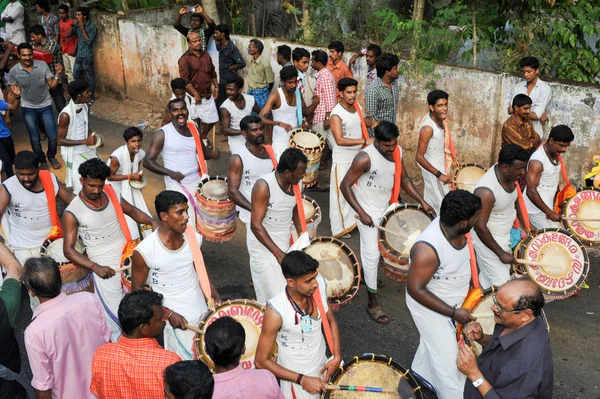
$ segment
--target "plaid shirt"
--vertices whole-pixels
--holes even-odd
[[[337,98],[336,89],[336,85],[334,75],[326,68],[324,68],[315,74],[316,83],[313,94],[319,97],[319,104],[316,108],[313,115],[313,125],[324,121],[327,112],[330,112],[335,107]]]
[[[52,55],[53,62],[48,64],[48,66],[53,75],[56,75],[56,64],[62,64],[62,59],[60,50],[60,46],[54,39],[47,38],[45,43],[41,47],[43,49],[49,51]],[[32,47],[40,47],[34,44],[36,43],[31,42]]]
[[[107,343],[98,348],[94,354],[91,367],[92,377],[90,391],[100,399],[142,398],[147,399],[164,399],[164,388],[163,375],[166,367],[181,360],[176,354],[162,348],[154,338],[131,339],[123,335],[116,343]]]
[[[225,46],[221,46],[217,43],[217,49],[219,52],[219,84],[226,84],[227,80],[238,75],[228,68],[233,65],[238,65],[238,71],[246,67],[246,62],[242,57],[236,46],[230,40]]]
[[[46,19],[42,14],[41,20],[47,37],[58,36],[60,32],[59,29],[59,23],[58,19],[54,14],[50,13]]]
[[[92,45],[96,37],[97,33],[97,26],[90,21],[86,21],[84,27],[86,33],[88,37],[88,40],[84,40],[83,34],[79,28],[79,26],[74,22],[73,28],[72,32],[77,34],[78,40],[78,49],[77,58],[81,59],[84,58],[88,58],[93,56]]]
[[[367,116],[374,120],[381,121],[387,121],[392,123],[396,123],[396,106],[400,98],[398,80],[393,81],[391,84],[391,90],[385,86],[378,76],[372,83],[367,86],[365,96],[365,105]],[[372,128],[369,128],[370,135],[373,136],[374,132]]]

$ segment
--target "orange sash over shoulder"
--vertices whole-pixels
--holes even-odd
[[[202,254],[200,250],[196,236],[196,232],[194,228],[189,225],[186,228],[185,233],[192,255],[194,265],[199,281],[200,287],[206,299],[209,308],[214,310],[215,306],[212,297],[212,292],[210,282]]]
[[[576,189],[571,186],[566,169],[564,162],[561,155],[557,155],[560,163],[562,176],[565,183],[565,187],[557,194],[554,207],[554,212],[558,213],[562,213],[562,206],[564,201],[568,199],[573,197],[577,193]]]
[[[56,208],[56,199],[54,191],[54,186],[52,174],[46,170],[40,170],[38,174],[44,190],[48,204],[48,209],[52,226],[51,230],[47,238],[48,239],[54,239],[62,237],[63,233],[59,217]]]
[[[104,184],[104,191],[108,197],[114,208],[117,216],[118,221],[123,233],[126,240],[126,243],[123,249],[121,259],[121,265],[122,267],[126,259],[130,258],[133,254],[133,252],[138,243],[138,240],[132,240],[130,231],[121,205],[118,197],[112,186],[108,184]]]
[[[200,178],[208,174],[208,170],[206,161],[204,157],[202,144],[199,133],[197,129],[195,124],[191,122],[187,122],[187,126],[192,134],[195,143],[198,162],[199,168],[199,172]]]
[[[393,157],[395,166],[394,185],[393,183],[392,193],[389,201],[390,205],[399,201],[399,199],[401,188],[402,161],[402,159],[399,146],[397,146],[393,153]]]

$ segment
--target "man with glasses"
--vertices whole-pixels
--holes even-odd
[[[464,399],[479,398],[493,399],[506,398],[552,398],[553,386],[553,366],[547,326],[541,313],[544,303],[544,298],[539,286],[527,279],[517,279],[502,285],[495,296],[492,308],[496,325],[492,335],[485,335],[479,322],[469,323],[464,330],[466,338],[477,342],[485,349],[477,359],[471,349],[463,343],[459,344],[457,363],[459,369],[469,380],[465,382]]]

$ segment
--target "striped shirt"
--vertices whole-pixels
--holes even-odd
[[[382,80],[377,76],[374,81],[367,86],[365,96],[365,105],[367,114],[371,119],[379,121],[385,121],[393,123],[396,123],[396,107],[400,97],[398,80],[394,80],[391,84],[391,90],[383,84]],[[372,128],[369,128],[369,132],[372,138],[374,133]]]
[[[313,124],[323,122],[326,116],[326,113],[330,112],[335,107],[337,98],[335,79],[333,75],[327,68],[324,68],[315,74],[316,83],[313,94],[319,97],[319,104],[314,111],[313,120]]]

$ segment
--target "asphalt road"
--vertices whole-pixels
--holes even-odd
[[[554,362],[555,398],[600,398],[600,274],[594,269],[600,265],[596,250],[592,250],[588,289],[583,289],[580,294],[567,300],[550,303],[544,308],[550,325],[550,333]],[[356,355],[372,352],[389,356],[405,367],[409,367],[419,342],[419,336],[405,304],[405,285],[388,279],[380,270],[380,277],[386,284],[379,291],[380,302],[390,317],[390,323],[386,325],[375,324],[368,316],[365,310],[367,301],[366,290],[362,288],[351,304],[343,306],[336,314],[341,331],[343,358],[349,360]],[[235,237],[230,243],[222,244],[204,243],[202,248],[208,269],[223,299],[254,298],[253,288],[249,285],[250,275],[245,238],[245,227],[240,223]],[[90,121],[92,129],[105,136],[105,145],[100,150],[101,156],[106,160],[112,151],[123,144],[122,132],[127,127],[91,116]],[[23,342],[23,332],[31,318],[27,295],[23,294],[23,304],[16,330],[26,371],[31,375]],[[18,150],[30,149],[29,142],[20,113],[18,111],[13,118],[13,136]],[[319,236],[330,235],[328,213],[329,193],[309,193],[322,207],[323,219],[318,229]],[[164,189],[162,179],[148,172],[149,183],[144,190],[148,206],[153,211],[153,200],[155,195]],[[211,175],[226,175],[229,153],[223,151],[220,161],[208,163]],[[351,239],[345,241],[359,257],[359,245],[358,232],[354,231]],[[144,149],[148,147],[151,136],[150,131],[144,139]],[[64,175],[64,168],[56,173],[62,179]],[[219,146],[226,147],[225,143],[218,142]],[[428,393],[427,398],[436,397]]]

